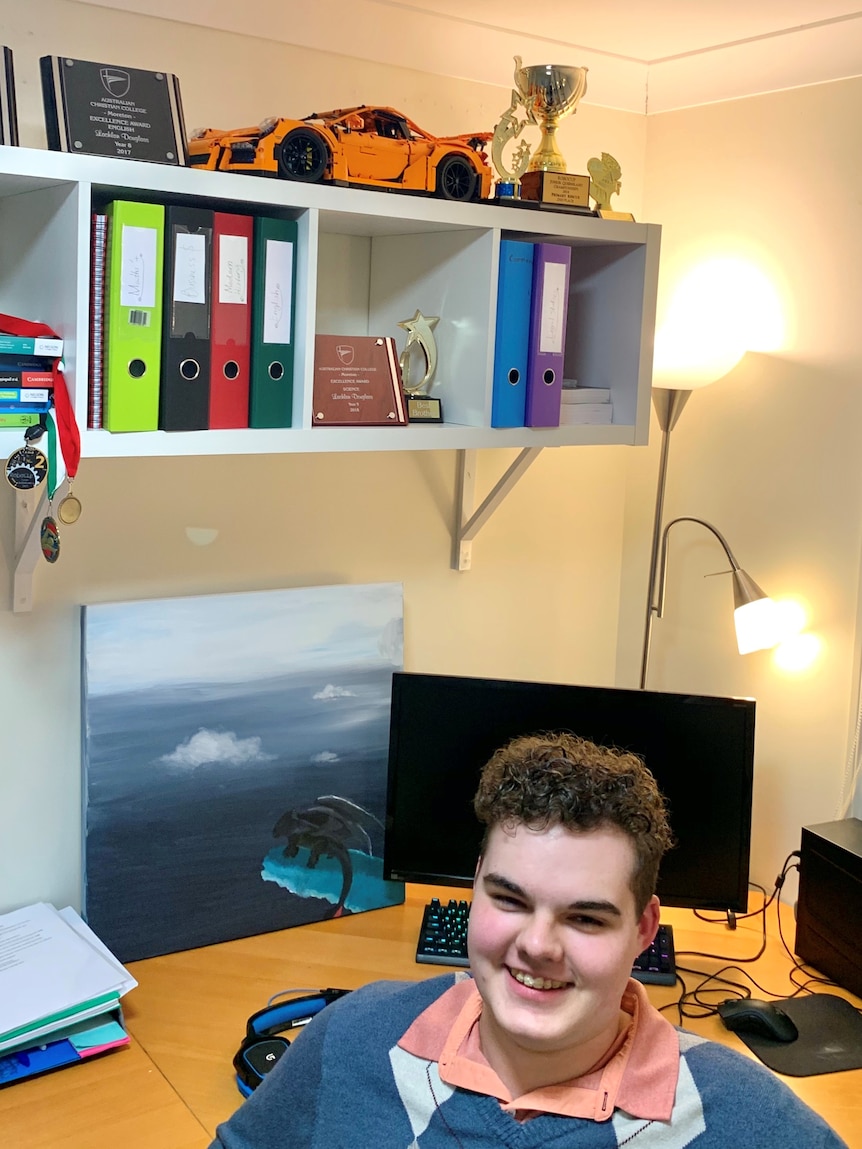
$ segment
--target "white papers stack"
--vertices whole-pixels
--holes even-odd
[[[571,381],[564,380],[561,396],[561,406],[560,425],[585,424],[610,424],[613,420],[613,406],[610,400],[610,388],[593,388],[571,385]]]
[[[71,907],[60,911],[45,902],[36,904],[0,916],[0,1052],[34,1045],[36,1041],[80,1021],[99,1016],[117,1008],[120,997],[138,984]]]

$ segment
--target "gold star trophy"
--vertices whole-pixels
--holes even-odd
[[[399,322],[398,326],[409,332],[407,342],[399,358],[403,389],[405,394],[409,422],[443,423],[442,401],[425,393],[432,386],[437,365],[437,349],[433,329],[439,321],[439,317],[426,317],[418,309],[411,319]],[[413,351],[418,352],[424,362],[424,372],[419,380],[414,382],[412,378],[411,359],[416,358]]]
[[[493,134],[491,149],[493,166],[499,176],[496,194],[498,198],[520,198],[520,180],[525,172],[530,161],[530,144],[522,138],[508,160],[504,157],[504,149],[520,137],[523,130],[531,120],[529,116],[519,118],[517,114],[519,107],[523,110],[519,93],[513,89],[509,107],[503,112]]]

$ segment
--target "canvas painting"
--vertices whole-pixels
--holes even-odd
[[[83,609],[84,913],[89,925],[123,962],[403,902],[403,884],[384,881],[382,874],[391,677],[403,665],[403,612],[401,584],[304,588],[87,606]]]

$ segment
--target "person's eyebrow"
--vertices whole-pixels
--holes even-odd
[[[606,913],[618,917],[622,916],[620,908],[614,903],[606,900],[596,899],[575,900],[567,906],[568,910],[578,912]],[[514,882],[500,874],[491,872],[483,875],[483,883],[486,887],[490,885],[504,890],[511,894],[529,901],[529,895],[519,886]]]
[[[526,899],[527,896],[524,890],[514,882],[500,874],[491,872],[483,875],[483,884],[487,886],[492,885],[503,889],[510,893]]]
[[[571,903],[568,909],[584,912],[597,912],[611,914],[609,915],[620,917],[621,913],[620,908],[610,901],[602,900],[583,900]]]

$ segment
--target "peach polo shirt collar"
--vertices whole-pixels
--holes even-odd
[[[397,1044],[408,1052],[438,1063],[439,1074],[444,1083],[500,1099],[503,1110],[521,1116],[543,1113],[602,1121],[609,1120],[617,1108],[641,1120],[670,1121],[679,1071],[679,1046],[675,1030],[651,1005],[642,985],[630,979],[620,1007],[632,1018],[597,1068],[574,1080],[540,1088],[514,1098],[481,1053],[477,1024],[483,1002],[471,977],[452,986],[413,1022]]]

